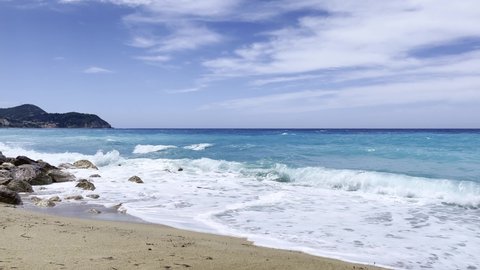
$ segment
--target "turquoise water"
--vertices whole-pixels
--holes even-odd
[[[314,254],[404,269],[476,269],[480,264],[476,253],[480,248],[480,130],[253,130],[218,129],[210,130],[150,129],[74,130],[68,129],[0,129],[0,151],[9,156],[24,154],[56,164],[87,158],[99,165],[103,179],[97,185],[103,197],[99,202],[106,205],[122,202],[127,212],[146,220],[189,229],[248,237],[257,244],[305,251]],[[78,191],[69,183],[49,186],[41,195],[66,194]],[[133,187],[122,180],[136,173],[146,181],[145,185]],[[86,172],[72,171],[81,177]],[[176,172],[181,167],[185,172]]]

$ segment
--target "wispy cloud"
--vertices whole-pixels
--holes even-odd
[[[99,67],[93,66],[92,66],[83,70],[83,73],[90,74],[107,74],[114,73],[114,71],[107,69]]]
[[[391,83],[375,85],[348,87],[340,89],[328,89],[310,90],[237,99],[228,100],[223,102],[210,104],[203,107],[203,109],[226,108],[224,109],[239,110],[249,112],[269,112],[286,113],[316,111],[332,109],[391,105],[412,104],[426,102],[449,103],[459,104],[480,101],[480,78],[476,76],[452,79],[452,78],[432,78],[413,82],[395,83]],[[452,95],[452,88],[456,91]]]

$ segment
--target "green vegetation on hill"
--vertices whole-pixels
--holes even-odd
[[[0,108],[0,127],[33,128],[111,128],[111,125],[96,115],[92,114],[85,114],[76,112],[62,113],[48,113],[37,106],[29,104],[26,104],[10,108]]]

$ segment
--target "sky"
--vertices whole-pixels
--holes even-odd
[[[361,0],[48,0],[0,0],[0,107],[10,107],[27,103],[35,104],[49,112],[67,112],[74,111],[95,113],[117,128],[480,128],[480,2],[476,0]]]

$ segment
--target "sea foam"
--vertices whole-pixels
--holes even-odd
[[[144,154],[161,151],[169,149],[177,148],[176,146],[170,145],[136,145],[132,153],[137,154]]]
[[[187,146],[184,147],[184,149],[186,149],[196,151],[200,151],[204,150],[209,147],[212,147],[213,145],[214,144],[206,143],[203,143],[199,144],[194,144]]]
[[[480,264],[477,253],[480,248],[480,227],[478,222],[480,194],[480,187],[477,183],[452,179],[432,179],[399,174],[357,170],[332,169],[321,167],[292,167],[281,163],[265,167],[239,162],[203,158],[199,159],[180,159],[124,158],[116,150],[88,155],[76,153],[43,153],[10,144],[0,143],[0,150],[7,156],[27,155],[35,159],[42,159],[55,165],[80,159],[88,159],[100,166],[101,179],[93,179],[97,188],[95,192],[102,196],[97,200],[85,198],[84,202],[109,206],[121,203],[128,213],[150,222],[165,224],[186,229],[245,237],[259,245],[299,250],[318,255],[386,266],[396,269],[463,269]],[[53,194],[64,196],[75,194],[85,195],[89,192],[77,189],[74,184],[68,182],[45,186],[46,190],[38,190],[35,195],[48,197]],[[127,181],[133,175],[139,175],[145,183],[140,186]],[[90,170],[70,170],[79,177],[88,177]],[[151,145],[153,150],[160,145]]]

